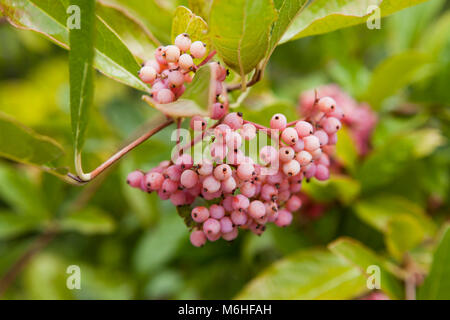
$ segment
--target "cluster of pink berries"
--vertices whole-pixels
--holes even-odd
[[[193,75],[197,70],[198,66],[194,63],[194,59],[200,59],[204,58],[207,52],[206,44],[200,41],[192,41],[190,37],[186,32],[177,36],[175,40],[175,44],[157,48],[155,54],[155,59],[146,62],[139,72],[139,76],[143,82],[151,85],[151,96],[157,103],[164,104],[170,103],[175,101],[185,92],[186,88],[185,83],[189,83],[193,80]],[[224,94],[224,87],[223,83],[228,73],[228,72],[219,62],[211,62],[214,67],[216,74],[216,92],[218,104],[213,106],[212,115],[212,119],[218,119],[227,113],[227,106],[223,98],[219,97]]]
[[[302,205],[300,194],[303,179],[327,180],[329,176],[330,156],[337,141],[337,132],[341,127],[341,115],[333,99],[326,97],[317,101],[315,109],[307,119],[288,123],[284,114],[275,114],[270,121],[270,128],[244,121],[242,113],[229,113],[213,127],[213,139],[209,149],[211,157],[205,157],[196,163],[188,153],[182,153],[173,161],[164,161],[147,173],[136,171],[129,174],[127,181],[132,187],[139,188],[146,192],[157,192],[161,199],[170,201],[176,206],[192,205],[199,197],[214,204],[208,206],[194,206],[190,214],[194,225],[190,238],[192,244],[198,247],[204,245],[207,240],[215,241],[221,238],[230,241],[237,237],[239,229],[248,229],[259,235],[264,232],[266,224],[272,222],[281,227],[291,224],[293,217],[292,213],[300,209]],[[277,146],[266,145],[259,150],[260,163],[256,163],[241,150],[244,140],[250,141],[255,139],[259,130],[278,141]],[[191,128],[196,131],[206,132],[206,120],[197,116],[191,118]]]
[[[331,84],[318,88],[316,91],[314,90],[307,91],[301,94],[299,100],[299,110],[301,115],[307,115],[313,112],[314,106],[317,98],[315,93],[317,92],[319,96],[327,96],[333,98],[337,103],[339,107],[336,110],[335,116],[341,120],[348,128],[357,148],[359,154],[362,156],[368,153],[370,149],[370,139],[377,122],[377,117],[375,112],[365,103],[358,103],[350,96],[341,89],[338,85]],[[340,113],[345,114],[345,117],[339,117]]]

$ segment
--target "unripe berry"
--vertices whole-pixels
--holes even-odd
[[[310,152],[315,150],[319,148],[320,147],[320,143],[319,139],[315,136],[313,135],[309,135],[311,136],[304,137],[303,140],[305,146],[305,150]]]
[[[225,116],[223,123],[227,125],[232,129],[237,130],[241,128],[243,124],[243,120],[242,113],[238,112],[239,113],[236,112],[232,113],[231,113]]]
[[[270,121],[270,128],[274,129],[283,130],[286,128],[287,121],[286,117],[282,114],[278,113],[273,116]]]
[[[163,50],[163,55],[165,58],[167,62],[173,63],[177,62],[180,57],[180,50],[177,46],[173,45],[167,45]]]
[[[144,178],[144,174],[140,171],[134,171],[127,175],[127,182],[131,187],[138,188],[141,186],[141,183]]]
[[[249,206],[248,212],[251,217],[255,219],[259,219],[266,215],[266,209],[264,203],[258,200],[255,200],[251,202]]]
[[[194,64],[192,57],[188,54],[181,54],[183,55],[179,56],[178,63],[181,68],[186,71],[190,71],[193,70]]]
[[[155,80],[157,75],[156,71],[153,67],[149,66],[144,66],[139,72],[139,76],[142,81],[146,83],[151,83]]]
[[[191,55],[195,58],[199,59],[205,56],[206,52],[206,44],[200,41],[196,41],[192,43],[190,47],[190,51]]]
[[[192,210],[191,215],[193,220],[198,223],[202,223],[207,220],[210,216],[209,210],[205,207],[201,206],[197,207],[196,207]]]
[[[193,116],[190,121],[190,128],[195,131],[203,131],[206,129],[207,123],[205,119],[203,117],[196,115],[197,116]]]
[[[180,34],[176,37],[174,42],[176,46],[180,49],[180,51],[186,52],[190,49],[191,45],[191,40],[188,34],[187,33],[183,33],[181,34]]]
[[[152,191],[160,189],[164,181],[164,178],[162,174],[157,172],[152,172],[145,175],[145,182],[147,189],[147,190]]]
[[[300,151],[296,156],[296,160],[299,162],[301,166],[305,166],[312,162],[312,154],[306,151]]]
[[[246,140],[251,140],[255,138],[256,136],[256,128],[253,124],[247,123],[248,124],[244,124],[240,132],[241,136]]]
[[[222,181],[226,180],[231,177],[232,173],[232,170],[230,166],[226,164],[224,164],[217,166],[214,170],[214,176],[217,180]]]
[[[307,136],[313,134],[313,127],[309,122],[303,121],[299,121],[298,123],[297,121],[295,128],[297,132],[299,137],[302,138]]]
[[[211,218],[210,218],[204,222],[203,225],[203,231],[206,233],[204,234],[214,235],[219,234],[221,229],[221,226],[218,220]]]
[[[288,176],[293,176],[297,175],[300,171],[300,166],[299,162],[295,160],[291,160],[283,165],[283,172]]]
[[[206,237],[203,231],[199,230],[195,230],[191,232],[190,237],[190,242],[196,247],[202,247],[206,242]]]
[[[333,99],[329,97],[323,97],[325,98],[321,98],[318,102],[318,109],[322,112],[327,113],[331,112],[335,109],[336,105],[336,101]]]
[[[295,145],[298,140],[298,135],[297,131],[293,128],[290,127],[285,129],[282,132],[281,137],[284,142],[290,145]]]
[[[166,104],[174,101],[175,99],[175,95],[171,90],[167,89],[164,88],[157,91],[155,96],[154,97],[157,102],[161,104]]]
[[[180,180],[181,185],[185,187],[186,188],[191,188],[195,186],[198,182],[198,174],[191,170],[185,170],[182,174]]]
[[[279,157],[282,162],[287,162],[293,159],[295,155],[294,149],[290,147],[281,147],[279,151]]]

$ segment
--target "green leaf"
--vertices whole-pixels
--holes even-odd
[[[355,143],[353,139],[349,130],[344,126],[338,133],[338,139],[339,143],[336,144],[336,156],[339,160],[345,167],[347,169],[351,172],[355,172],[356,167],[358,159],[358,152],[356,148]]]
[[[70,0],[56,0],[52,1],[40,0],[0,0],[0,8],[11,24],[17,27],[34,31],[44,35],[52,41],[66,49],[70,49],[69,42],[69,29],[66,24],[70,14],[65,13],[70,4]],[[95,40],[96,38],[95,64],[96,68],[107,76],[135,88],[146,92],[149,87],[138,78],[139,65],[131,53],[122,41],[112,29],[101,19],[97,18]]]
[[[393,299],[402,299],[404,290],[400,280],[397,279],[394,274],[389,271],[389,267],[387,261],[380,257],[374,252],[355,240],[348,238],[340,238],[329,245],[330,250],[337,255],[343,258],[360,269],[362,274],[368,277],[376,274],[374,273],[368,273],[368,267],[374,265],[380,268],[380,281],[381,289]]]
[[[216,100],[216,84],[215,75],[210,64],[207,64],[199,68],[192,82],[188,84],[186,90],[180,99],[174,102],[166,104],[160,104],[158,103],[148,96],[144,96],[144,100],[151,106],[171,117],[191,117],[195,115],[209,116],[213,104]]]
[[[379,194],[375,196],[358,201],[355,205],[355,211],[358,217],[376,229],[386,234],[389,232],[389,225],[393,219],[406,216],[417,221],[418,225],[420,225],[425,235],[432,236],[435,232],[436,228],[432,220],[428,217],[423,209],[416,204],[404,198],[395,196]]]
[[[308,36],[326,33],[347,27],[359,24],[366,23],[367,19],[373,14],[373,11],[368,11],[369,6],[379,6],[381,17],[387,16],[400,10],[426,1],[427,0],[342,0],[338,1],[320,0],[316,0],[303,10],[299,16],[294,20],[282,38],[281,42],[285,42],[296,39]]]
[[[303,188],[304,192],[314,199],[320,202],[329,202],[334,200],[338,200],[345,204],[350,204],[358,197],[360,190],[360,185],[358,181],[351,178],[347,176],[342,175],[338,175],[332,174],[329,180],[321,182],[314,179],[308,183],[304,183]]]
[[[386,237],[386,244],[389,251],[397,260],[401,261],[403,257],[404,253],[408,252],[418,246],[424,239],[425,234],[423,229],[418,220],[410,216],[404,215],[402,216],[394,217],[389,221]]]
[[[175,40],[176,36],[183,33],[187,33],[193,41],[201,41],[207,45],[207,51],[210,51],[210,43],[208,35],[208,26],[204,20],[199,16],[195,15],[191,10],[183,6],[180,6],[176,9],[173,21],[171,34],[172,44]]]
[[[435,300],[449,300],[450,298],[450,225],[447,224],[444,228],[443,233],[438,244],[433,256],[433,262],[429,273],[422,287],[420,287],[418,294],[418,299]]]
[[[85,133],[87,127],[89,114],[93,99],[94,91],[94,71],[93,67],[94,51],[95,9],[95,0],[79,0],[73,3],[79,7],[81,25],[79,29],[75,28],[71,28],[69,32],[69,40],[71,49],[69,53],[70,87],[70,102],[72,129],[75,153],[77,155],[80,153],[84,143]]]
[[[31,217],[26,217],[18,215],[12,212],[0,211],[0,239],[3,240],[19,236],[27,232],[37,228],[39,225],[39,219],[35,219]]]
[[[272,24],[276,17],[276,12],[272,1],[248,0],[215,0],[212,6],[210,16],[210,32],[213,44],[219,55],[228,66],[240,74],[242,78],[256,67],[265,56],[269,47],[270,33]]]
[[[408,51],[389,57],[377,66],[373,72],[369,85],[365,94],[364,95],[364,100],[368,102],[374,109],[379,109],[383,101],[387,98],[393,95],[399,90],[411,83],[424,77],[431,66],[432,58],[427,54],[415,51]]]
[[[189,0],[188,3],[188,7],[196,14],[200,16],[206,21],[208,21],[211,8],[213,1],[214,0]]]
[[[237,299],[253,299],[257,300],[272,299],[302,299],[306,300],[315,299],[347,299],[355,297],[359,295],[366,290],[365,283],[366,282],[359,269],[350,265],[340,258],[329,252],[318,250],[310,250],[306,251],[301,251],[277,262],[269,267],[254,279],[238,294]]]
[[[10,117],[0,112],[0,157],[7,158],[22,163],[44,167],[49,170],[52,165],[51,163],[63,155],[63,150],[55,141],[48,137],[37,134],[32,130],[24,126]]]
[[[5,202],[10,205],[13,210],[18,214],[23,216],[34,217],[40,220],[44,220],[50,217],[50,213],[45,204],[44,196],[33,182],[22,172],[13,169],[5,165],[0,165],[0,198]]]
[[[113,232],[115,229],[115,221],[107,214],[99,209],[93,207],[89,207],[72,213],[60,220],[60,226],[63,230],[68,231],[74,231],[79,232],[83,234],[89,235],[98,234],[107,234]]]

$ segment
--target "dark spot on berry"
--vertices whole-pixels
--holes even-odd
[[[243,114],[242,112],[238,112],[237,114],[240,118],[241,116],[242,118]]]
[[[222,109],[225,107],[221,104],[220,107]]]
[[[197,214],[195,213],[193,214],[194,218],[197,218]]]
[[[308,179],[307,177],[306,182],[309,183],[310,181],[309,177]]]
[[[310,134],[313,134],[313,131],[310,131]]]
[[[285,150],[285,154],[289,154],[289,151],[287,150]]]
[[[275,119],[278,120],[279,118],[279,116],[275,116]]]

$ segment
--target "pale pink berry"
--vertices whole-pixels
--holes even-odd
[[[187,33],[183,33],[181,34],[180,34],[176,37],[174,42],[177,47],[178,47],[180,51],[186,52],[190,49],[191,45],[191,40],[188,34]]]
[[[324,119],[321,123],[322,126],[324,131],[328,134],[332,134],[337,132],[341,127],[342,126],[340,121],[337,118],[331,117]]]
[[[330,175],[329,173],[329,169],[325,166],[321,164],[318,164],[316,167],[315,178],[321,181],[324,181],[328,179]]]
[[[252,176],[256,175],[255,169],[253,165],[249,163],[243,163],[239,165],[237,169],[237,175],[240,179],[244,180],[248,180],[252,178]]]
[[[229,178],[223,181],[222,181],[221,185],[222,189],[225,194],[233,193],[237,187],[237,184],[235,180],[231,175]]]
[[[177,190],[178,190],[178,182],[174,181],[170,179],[165,179],[161,187],[161,189],[163,192],[164,193],[171,194]]]
[[[191,215],[193,220],[198,223],[202,223],[207,220],[210,216],[209,210],[205,207],[201,206],[197,207],[196,207],[192,210]]]
[[[233,223],[230,217],[226,216],[220,219],[221,228],[221,232],[224,233],[228,233],[232,231],[233,229]]]
[[[152,191],[160,189],[164,181],[164,178],[162,174],[157,172],[151,172],[145,175],[145,185],[146,183],[147,190]]]
[[[161,46],[157,48],[155,52],[155,58],[157,62],[161,65],[167,65],[167,60],[165,58],[164,51],[164,47]]]
[[[146,83],[151,83],[155,80],[157,75],[156,71],[153,67],[149,66],[144,66],[139,72],[139,76],[142,81]]]
[[[220,239],[221,238],[221,234],[220,232],[216,234],[206,234],[206,236],[208,240],[208,241],[213,242],[214,242]]]
[[[284,164],[283,165],[283,172],[288,176],[293,176],[297,175],[300,171],[301,167],[299,162],[295,160],[292,160]]]
[[[278,212],[278,216],[276,220],[275,219],[275,224],[280,227],[285,227],[291,224],[293,218],[292,213],[284,209],[283,209]]]
[[[299,138],[296,129],[290,127],[285,129],[282,132],[281,137],[284,142],[290,145],[295,145]]]
[[[237,238],[238,234],[238,228],[233,228],[230,232],[222,234],[222,238],[227,241],[232,241]]]
[[[170,200],[174,206],[178,206],[185,205],[186,203],[186,195],[182,190],[178,190],[176,191],[170,195]]]
[[[262,199],[267,201],[271,201],[275,200],[278,194],[278,192],[276,188],[272,185],[268,184],[264,184],[262,187],[260,194]]]
[[[241,194],[237,194],[233,199],[233,201],[232,206],[234,210],[245,210],[249,207],[249,203],[250,203],[248,198]]]
[[[168,76],[168,81],[172,88],[173,87],[178,87],[184,84],[184,74],[179,71],[171,71]]]
[[[181,185],[186,188],[191,188],[195,186],[198,182],[198,174],[191,170],[185,170],[182,174],[180,180]]]
[[[334,134],[329,135],[328,144],[331,145],[335,145],[337,142],[338,138],[336,133],[332,133]]]
[[[329,117],[333,117],[339,119],[337,120],[342,120],[344,117],[345,116],[343,111],[341,107],[336,106],[335,109],[327,114]]]
[[[299,139],[296,143],[296,144],[291,147],[293,148],[295,152],[298,152],[304,149],[304,143],[302,139]]]
[[[322,149],[320,148],[317,149],[311,152],[312,158],[313,161],[317,160],[321,157],[322,153]]]
[[[144,66],[147,67],[152,67],[158,75],[162,70],[161,69],[161,68],[160,64],[155,60],[148,60],[145,64]]]
[[[299,182],[293,183],[290,185],[290,189],[291,193],[297,193],[301,191],[302,187],[301,181]]]
[[[158,90],[154,96],[154,97],[158,103],[163,104],[165,104],[173,102],[175,99],[175,95],[171,90],[163,88],[163,89]]]
[[[311,153],[308,152],[303,150],[298,153],[297,152],[296,159],[300,164],[302,166],[308,165],[312,161],[312,157]]]
[[[195,131],[203,131],[206,129],[207,123],[205,119],[203,117],[196,115],[197,116],[193,116],[190,121],[190,128]]]
[[[277,161],[278,159],[278,151],[272,146],[265,146],[261,148],[260,153],[260,160],[265,164],[273,163]]]
[[[227,113],[228,109],[225,105],[219,102],[217,102],[213,104],[211,112],[211,119],[216,120],[218,120],[222,118]]]
[[[322,112],[327,113],[331,112],[335,109],[336,105],[336,101],[330,97],[322,97],[318,102],[318,109]]]
[[[188,154],[185,153],[181,155],[176,159],[175,164],[181,168],[183,170],[192,168],[193,164],[193,160],[191,156]]]
[[[329,144],[328,143],[328,139],[329,141],[328,134],[323,130],[317,130],[314,134],[319,140],[321,146]]]
[[[301,199],[297,196],[296,195],[292,195],[289,199],[286,204],[286,209],[291,212],[294,212],[300,209],[302,203]]]
[[[306,179],[310,179],[310,178],[314,177],[314,176],[316,172],[316,165],[313,163],[309,163],[311,164],[307,165],[306,170],[304,174]]]
[[[319,139],[315,136],[314,135],[310,135],[308,136],[303,138],[303,141],[305,146],[305,150],[308,151],[313,151],[319,148],[320,147],[320,143]]]
[[[328,155],[324,153],[323,152],[318,160],[318,164],[321,164],[328,167],[329,165],[330,167],[330,159]]]
[[[219,190],[217,191],[212,193],[202,190],[201,194],[204,199],[210,201],[208,200],[213,200],[218,198],[220,197],[222,193],[221,190]]]
[[[303,121],[299,121],[298,123],[297,121],[295,128],[297,132],[299,137],[302,138],[307,136],[313,134],[313,127],[309,122]]]
[[[223,123],[227,125],[232,129],[237,130],[241,128],[243,124],[243,117],[242,113],[238,112],[234,112],[225,116]]]
[[[182,171],[180,167],[175,165],[171,165],[173,166],[169,166],[165,171],[165,175],[166,174],[168,178],[174,181],[179,181],[182,173]]]
[[[243,211],[236,210],[232,212],[230,216],[233,223],[233,224],[238,225],[244,225],[247,221],[247,214]]]
[[[228,147],[228,148],[232,150],[240,148],[242,144],[242,138],[240,134],[235,131],[233,131],[226,135],[226,136],[225,140]]]
[[[291,194],[290,190],[282,190],[284,191],[279,191],[278,197],[278,201],[283,202],[287,201],[291,195]]]
[[[293,159],[295,155],[295,152],[293,148],[289,147],[281,147],[279,151],[279,157],[282,162],[287,162]]]
[[[204,57],[206,53],[206,44],[200,41],[196,41],[192,43],[190,47],[190,51],[191,55],[195,58],[199,59]]]
[[[226,164],[224,164],[217,166],[214,170],[214,176],[217,180],[222,181],[226,180],[231,177],[232,173],[232,170],[230,166]]]
[[[250,182],[245,182],[240,188],[240,190],[241,194],[249,198],[253,197],[256,193],[256,187],[254,183]]]
[[[209,209],[210,216],[213,218],[218,220],[225,216],[225,210],[222,206],[215,204],[213,204]]]
[[[266,215],[266,209],[264,203],[258,200],[255,200],[251,202],[249,206],[248,212],[251,217],[255,219],[259,219]]]
[[[247,123],[245,124],[244,124],[240,132],[241,136],[246,140],[253,140],[256,136],[256,128],[253,124]]]
[[[214,130],[214,134],[217,142],[224,143],[225,143],[227,135],[232,131],[230,127],[228,125],[224,124],[219,124]]]
[[[228,150],[227,146],[220,143],[221,142],[216,142],[211,145],[211,147],[210,154],[214,161],[218,162],[222,162],[223,160],[227,155]]]
[[[163,200],[169,200],[170,196],[170,193],[164,192],[163,189],[159,189],[157,192],[160,199]]]
[[[180,56],[179,55],[178,63],[181,68],[186,71],[192,71],[194,68],[194,63],[192,58],[190,55],[185,53]]]
[[[167,62],[172,63],[177,62],[180,57],[180,50],[177,46],[173,45],[167,45],[163,50],[163,55],[165,58]]]
[[[144,173],[140,171],[134,171],[127,175],[127,182],[131,187],[138,188],[141,186],[141,183],[144,178]]]
[[[283,173],[280,171],[278,171],[278,172],[274,174],[268,175],[266,179],[267,183],[269,183],[273,185],[278,184],[279,184],[283,181],[284,177]]]
[[[286,128],[287,121],[286,117],[282,114],[278,113],[273,116],[270,121],[270,128],[274,129],[283,130]]]
[[[202,247],[206,242],[206,237],[203,231],[201,230],[195,230],[191,232],[190,237],[190,242],[196,247]]]
[[[198,173],[202,176],[207,176],[213,173],[213,165],[210,159],[204,158],[198,165],[198,170],[197,168]]]
[[[203,224],[203,232],[204,230],[205,234],[214,235],[219,234],[221,230],[221,226],[219,221],[215,219],[211,218],[208,218]]]
[[[213,193],[218,191],[221,187],[221,183],[212,176],[207,176],[203,181],[203,185],[202,183],[203,188],[206,192]]]
[[[237,150],[230,150],[227,155],[227,162],[231,165],[238,165],[242,164],[245,160],[245,157],[242,151],[238,149]]]

